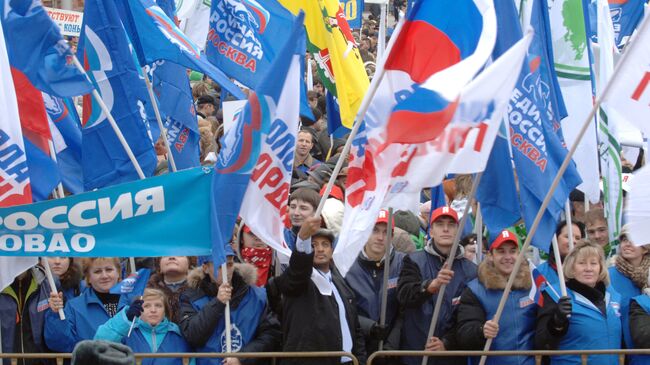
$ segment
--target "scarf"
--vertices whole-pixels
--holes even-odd
[[[262,248],[246,247],[242,249],[241,253],[243,261],[254,265],[257,269],[257,280],[256,285],[260,287],[264,286],[268,279],[269,275],[269,271],[272,261],[272,249],[268,247]]]
[[[639,266],[635,266],[630,263],[621,256],[620,255],[616,257],[616,261],[615,265],[617,270],[630,279],[637,287],[642,289],[648,286],[648,271],[650,267],[650,256],[646,255],[644,256],[640,265]]]

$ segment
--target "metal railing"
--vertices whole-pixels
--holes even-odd
[[[624,365],[626,355],[650,355],[650,349],[629,349],[625,350],[615,349],[609,350],[560,350],[550,351],[546,350],[524,351],[439,351],[435,352],[427,351],[379,351],[370,355],[366,365],[372,365],[375,359],[389,357],[420,357],[424,356],[433,357],[454,357],[507,356],[531,356],[535,357],[535,364],[542,365],[542,357],[568,355],[579,355],[583,365],[588,365],[588,357],[592,355],[618,355],[620,365]]]
[[[181,358],[184,364],[188,364],[191,358],[225,358],[229,357],[236,358],[253,358],[257,359],[264,358],[268,359],[297,358],[332,358],[349,357],[354,365],[359,365],[358,359],[351,353],[339,351],[328,351],[324,352],[272,352],[250,353],[168,353],[134,353],[137,365],[141,364],[143,359],[150,358]],[[18,359],[55,359],[58,364],[62,364],[64,360],[71,359],[72,353],[0,353],[0,360],[11,359],[14,365]]]

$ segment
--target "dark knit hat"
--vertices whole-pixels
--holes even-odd
[[[418,236],[420,231],[420,223],[417,217],[412,212],[408,211],[400,211],[402,210],[394,212],[393,216],[394,226],[402,229],[412,235]]]
[[[71,365],[135,365],[136,361],[132,350],[127,346],[117,343],[102,341],[85,340],[78,343],[75,347],[72,356]]]

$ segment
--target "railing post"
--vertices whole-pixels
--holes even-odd
[[[535,355],[535,364],[538,365],[542,365],[542,356],[540,355]]]
[[[588,365],[588,355],[582,354],[583,355],[579,355],[581,356],[582,364],[583,365]]]

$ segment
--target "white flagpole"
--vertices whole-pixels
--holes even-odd
[[[47,257],[41,257],[41,263],[45,270],[47,279],[50,287],[51,293],[55,293],[58,295],[57,289],[56,286],[51,270],[48,259]],[[61,321],[66,319],[63,308],[59,308],[58,313]]]
[[[225,305],[225,311],[224,315],[225,317],[225,328],[226,350],[227,353],[232,353],[231,323],[230,308],[230,301],[227,301]],[[222,283],[228,283],[227,263],[221,264],[222,276]]]
[[[565,205],[565,219],[567,223],[568,228],[569,246],[569,250],[572,251],[574,247],[574,242],[573,229],[572,218],[571,213],[570,202],[568,199]]]
[[[566,284],[563,269],[562,259],[559,251],[559,247],[556,234],[554,235],[552,240],[552,244],[553,248],[555,261],[558,275],[561,292],[562,296],[566,296],[567,294]]]
[[[51,139],[48,140],[48,145],[51,159],[57,164],[56,149],[55,151],[54,145]],[[65,196],[63,187],[61,182],[59,182],[56,188],[56,192],[57,192],[60,198],[64,198]]]
[[[345,160],[350,150],[351,144],[359,129],[370,104],[385,73],[384,65],[386,60],[386,55],[390,54],[391,49],[399,35],[405,21],[403,17],[396,26],[395,32],[391,38],[381,60],[377,65],[377,70],[362,101],[353,126],[349,136],[346,141],[344,148],[331,175],[325,190],[315,214],[316,217],[320,216],[326,200],[330,193]]]
[[[385,51],[386,46],[385,45],[386,32],[387,12],[387,8],[388,2],[386,1],[380,5],[380,21],[378,34],[377,51],[377,59],[381,59]]]
[[[501,298],[493,320],[498,323],[501,316],[507,299],[509,295],[516,276],[524,259],[524,254],[527,250],[536,231],[555,191],[562,177],[572,160],[572,157],[590,125],[593,121],[596,113],[602,102],[607,96],[611,88],[612,82],[624,67],[629,57],[627,56],[632,52],[627,51],[622,56],[614,71],[610,80],[604,88],[602,93],[596,100],[591,111],[583,123],[574,143],[569,150],[553,181],[551,186],[544,199],[540,207],[518,256]],[[639,32],[643,31],[650,23],[650,18],[646,18],[639,28]],[[488,352],[492,343],[492,339],[488,339],[483,350]],[[487,357],[482,355],[479,365],[484,365]],[[639,47],[638,42],[633,42],[629,47]]]
[[[482,216],[480,208],[480,203],[477,202],[477,208],[475,224],[476,226],[476,233],[477,237],[476,242],[476,261],[477,265],[481,263],[483,259],[483,227]]]
[[[96,100],[102,111],[105,115],[112,128],[125,151],[133,165],[140,179],[145,179],[145,176],[141,168],[130,147],[126,141],[119,127],[97,90],[94,88],[92,91],[92,97]],[[76,56],[73,55],[72,59],[77,69],[82,73],[86,75],[86,72],[80,63]]]
[[[168,160],[173,173],[177,171],[174,159],[172,154],[167,135],[167,132],[163,125],[157,101],[155,97],[153,89],[147,73],[145,67],[142,67],[142,71],[144,78],[145,82],[152,105],[154,112],[163,140],[167,153]]]

